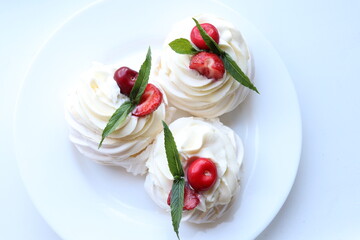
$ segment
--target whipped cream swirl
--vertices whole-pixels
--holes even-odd
[[[77,86],[68,93],[66,107],[66,119],[70,127],[70,139],[81,153],[87,157],[93,159],[97,162],[108,165],[112,165],[124,167],[127,171],[136,175],[145,173],[147,169],[145,163],[149,154],[150,150],[149,146],[153,141],[155,137],[162,129],[162,125],[161,121],[166,119],[167,115],[166,96],[163,94],[163,101],[156,111],[144,117],[137,117],[130,114],[124,122],[112,133],[105,139],[100,150],[98,147],[102,133],[110,118],[117,108],[129,98],[121,93],[112,76],[118,67],[98,63],[94,63],[92,68],[80,76],[81,80]]]
[[[191,117],[179,118],[169,125],[174,137],[180,156],[183,168],[186,169],[188,159],[194,156],[200,157],[209,158],[214,162],[217,168],[218,178],[213,187],[206,191],[200,192],[200,203],[194,210],[184,211],[183,215],[183,219],[191,222],[198,223],[212,222],[222,216],[231,205],[240,185],[240,169],[243,157],[243,146],[239,137],[229,128],[223,125],[218,119],[208,120]],[[164,145],[164,137],[162,132],[157,137],[153,145],[153,149],[146,164],[148,168],[148,172],[145,182],[145,189],[153,200],[161,207],[169,211],[171,210],[167,203],[167,199],[172,187],[173,177],[170,172],[167,161]]]
[[[161,54],[161,58],[157,67],[157,71],[159,83],[167,94],[170,104],[195,116],[207,118],[212,118],[220,116],[225,113],[231,111],[245,99],[250,90],[239,83],[225,71],[224,77],[216,81],[209,79],[201,75],[197,71],[189,69],[190,60],[193,55],[179,54],[171,49],[168,44],[172,41],[179,38],[185,38],[190,41],[190,34],[192,29],[195,25],[194,21],[190,17],[172,26],[172,30],[167,37]],[[220,37],[219,45],[221,49],[227,52],[238,64],[244,73],[251,79],[253,78],[252,63],[251,57],[247,46],[244,39],[241,34],[231,23],[219,18],[207,15],[194,16],[201,23],[210,23],[218,29]]]

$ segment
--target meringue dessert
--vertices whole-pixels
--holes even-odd
[[[145,163],[150,152],[149,146],[153,141],[155,137],[162,129],[162,120],[167,121],[167,102],[166,97],[159,88],[152,84],[148,84],[143,95],[148,97],[151,101],[154,99],[153,92],[158,94],[156,109],[152,106],[151,112],[149,115],[149,105],[141,104],[130,114],[126,118],[103,142],[100,149],[99,144],[102,138],[102,133],[110,118],[117,109],[127,100],[132,87],[127,81],[134,80],[137,76],[137,72],[127,68],[123,68],[123,77],[125,82],[122,86],[116,77],[116,74],[120,74],[115,66],[94,63],[91,69],[82,74],[78,85],[70,91],[67,97],[66,108],[66,119],[70,127],[70,140],[83,155],[102,164],[125,167],[124,168],[135,175],[140,174],[144,174],[147,170]]]
[[[180,156],[180,160],[185,173],[184,208],[182,220],[197,223],[203,223],[212,222],[224,215],[231,205],[239,190],[241,173],[240,168],[242,163],[244,151],[242,142],[235,132],[228,127],[224,126],[218,119],[205,119],[193,117],[184,117],[176,120],[169,125],[175,141]],[[146,164],[148,169],[144,186],[151,199],[159,206],[165,210],[170,211],[169,195],[172,188],[173,178],[168,165],[167,158],[164,146],[164,134],[160,133],[155,139],[149,159]],[[199,174],[199,168],[206,168],[205,175],[206,181]]]
[[[161,56],[155,71],[158,76],[157,80],[165,92],[169,100],[170,104],[177,108],[189,113],[194,116],[206,118],[215,118],[233,110],[244,100],[249,93],[250,89],[241,84],[233,78],[225,68],[220,58],[214,54],[207,51],[205,45],[198,42],[199,36],[194,35],[194,21],[190,17],[178,23],[173,26],[172,31],[168,34],[161,52]],[[253,69],[251,56],[246,43],[240,31],[234,27],[231,23],[217,17],[203,14],[195,17],[213,39],[217,42],[220,49],[226,52],[238,65],[251,82],[253,79]],[[188,40],[203,52],[195,55],[181,54],[174,51],[169,45],[173,40],[182,38]]]

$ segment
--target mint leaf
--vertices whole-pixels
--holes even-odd
[[[143,63],[139,71],[139,73],[134,85],[131,91],[129,96],[131,101],[136,105],[140,102],[140,99],[148,83],[151,67],[151,50],[149,46],[145,61]]]
[[[180,239],[179,234],[179,227],[182,216],[183,207],[184,201],[184,190],[185,182],[184,178],[178,178],[174,180],[172,187],[170,204],[171,210],[172,222],[174,230],[178,238],[179,239]]]
[[[126,118],[128,115],[135,107],[130,101],[126,101],[116,110],[109,120],[106,126],[103,131],[102,136],[102,138],[98,147],[99,148],[101,147],[103,142],[105,138],[106,137],[114,131],[115,131],[118,126],[126,120]]]
[[[209,47],[212,52],[220,56],[220,55],[224,53],[224,51],[220,49],[218,45],[206,32],[201,26],[198,21],[194,18],[193,18],[200,33],[200,34],[208,47]]]
[[[245,86],[253,90],[258,93],[259,93],[257,89],[252,83],[247,75],[243,73],[243,72],[239,66],[237,64],[231,57],[228,53],[225,52],[220,56],[224,64],[225,68],[232,77],[240,83]]]
[[[195,54],[199,52],[200,51],[196,50],[190,42],[190,41],[184,38],[178,38],[180,39],[175,39],[175,40],[169,43],[169,45],[176,53],[183,54]]]
[[[164,134],[164,141],[166,154],[169,167],[170,171],[174,177],[175,178],[184,177],[184,174],[180,160],[179,154],[176,145],[175,141],[171,132],[167,125],[163,120]]]
[[[179,154],[172,134],[166,123],[163,120],[164,132],[164,142],[166,154],[167,159],[169,168],[174,178],[171,193],[171,198],[170,202],[172,221],[173,226],[174,230],[179,240],[179,227],[182,216],[182,213],[184,201],[184,185],[185,187],[184,172],[180,160]]]

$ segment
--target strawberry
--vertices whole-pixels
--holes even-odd
[[[195,70],[201,74],[209,79],[212,79],[217,80],[223,77],[225,70],[224,65],[220,57],[213,53],[205,52],[200,52],[195,55],[191,58],[189,68]]]
[[[190,36],[192,42],[200,49],[208,50],[209,48],[206,44],[201,35],[197,27],[195,26],[192,30]],[[219,43],[219,37],[220,39],[219,33],[216,27],[211,24],[207,23],[202,23],[204,24],[200,24],[201,26],[212,39],[217,43]]]
[[[138,72],[135,71],[127,67],[122,67],[115,71],[114,77],[113,77],[120,89],[120,92],[127,96],[129,96],[132,89],[138,76]]]
[[[183,210],[191,210],[193,209],[200,203],[199,194],[192,189],[190,188],[188,184],[186,184],[184,188],[184,203]],[[171,197],[171,191],[168,196],[167,203],[170,207]]]
[[[149,83],[146,87],[144,92],[141,98],[139,103],[134,110],[133,109],[132,115],[140,117],[145,116],[152,113],[153,112],[159,107],[162,101],[163,97],[161,92],[157,87],[152,84]]]

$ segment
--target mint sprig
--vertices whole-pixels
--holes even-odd
[[[171,202],[170,200],[171,213],[173,228],[179,240],[180,240],[179,233],[179,228],[182,216],[184,197],[184,190],[185,182],[184,178],[180,178],[178,179],[174,179],[171,192]]]
[[[230,75],[237,81],[244,86],[258,93],[260,93],[250,80],[248,76],[243,72],[236,62],[232,59],[230,55],[220,48],[218,44],[213,40],[201,26],[197,20],[194,17],[193,19],[204,41],[209,48],[209,51],[219,56],[223,62],[225,68]],[[202,51],[197,51],[187,39],[180,38],[173,41],[169,44],[172,49],[176,52],[180,54],[195,54]],[[192,47],[195,51],[191,50]]]
[[[163,120],[164,134],[164,142],[167,160],[170,171],[174,178],[171,193],[171,199],[170,203],[171,213],[173,228],[179,240],[180,239],[179,234],[179,227],[182,216],[183,207],[184,201],[184,185],[185,187],[184,172],[180,160],[179,154],[177,148],[177,147],[172,134],[167,124]]]
[[[116,128],[125,121],[128,115],[135,107],[130,101],[126,101],[116,110],[109,120],[107,124],[102,133],[102,138],[101,140],[98,148],[100,148],[105,138],[114,131],[115,131]]]
[[[251,88],[249,89],[253,90],[259,94],[259,93],[256,87],[255,87],[247,76],[241,69],[233,59],[232,59],[228,53],[224,52],[222,52],[224,53],[220,56],[224,64],[225,68],[231,76],[239,82],[246,87]]]
[[[141,98],[148,83],[151,67],[151,50],[149,46],[145,60],[141,66],[138,76],[132,89],[129,96],[130,100],[123,103],[114,113],[110,118],[107,124],[102,133],[102,138],[99,144],[98,148],[101,148],[103,142],[106,137],[116,130],[116,128],[122,124],[126,119],[128,115],[132,112],[140,101]]]
[[[135,104],[138,104],[144,91],[146,87],[148,82],[151,69],[151,50],[149,46],[145,61],[143,63],[139,71],[139,73],[134,85],[130,93],[129,97],[131,101]]]
[[[178,38],[180,39],[175,39],[175,40],[169,43],[169,45],[176,53],[183,54],[195,54],[200,52],[199,50],[195,49],[189,40],[184,38]]]
[[[175,141],[172,134],[170,130],[164,121],[163,121],[165,145],[166,156],[167,156],[169,168],[171,173],[174,177],[184,177],[184,174],[180,160],[180,158],[176,145]]]

